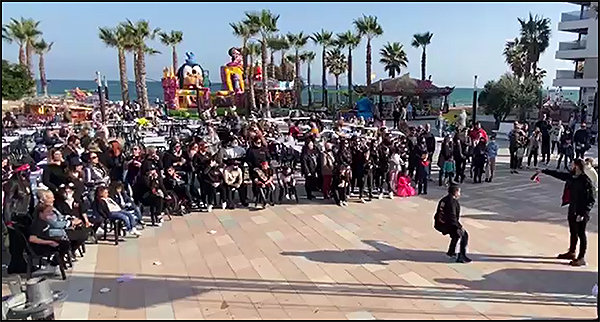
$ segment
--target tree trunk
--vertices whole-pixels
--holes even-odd
[[[340,108],[339,107],[340,97],[339,91],[340,89],[339,82],[339,75],[335,75],[335,79],[336,97],[336,107]]]
[[[352,109],[353,105],[352,103],[353,99],[353,89],[352,91],[353,83],[353,76],[352,78],[353,69],[352,64],[353,66],[352,55],[352,49],[349,49],[348,54],[348,104],[348,108]]]
[[[242,62],[243,66],[242,71],[242,80],[244,80],[247,84],[248,80],[249,71],[248,64],[247,45],[247,39],[243,39],[242,42],[242,51],[241,49],[242,57]]]
[[[33,61],[32,63],[33,57],[33,46],[31,42],[29,41],[26,46],[26,60],[27,68],[31,77],[35,79],[35,74],[33,68]]]
[[[313,101],[312,97],[311,78],[311,63],[312,62],[308,61],[307,66],[307,76],[308,94],[308,106],[311,107],[312,105],[312,101]]]
[[[322,104],[323,106],[327,106],[326,84],[327,71],[326,64],[326,48],[324,45],[322,48],[322,100]]]
[[[256,110],[256,96],[255,92],[254,73],[254,64],[253,55],[250,55],[249,60],[250,58],[250,65],[248,77],[248,84],[250,101],[247,109],[246,110],[246,115],[248,119],[252,113],[250,112]],[[264,80],[264,76],[263,74],[263,78]]]
[[[121,49],[118,49],[119,71],[120,80],[121,86],[121,93],[122,99],[125,105],[129,100],[128,79],[127,75],[126,54],[124,50],[124,49],[119,48]]]
[[[263,73],[263,85],[262,100],[263,98],[262,107],[262,113],[264,117],[270,118],[270,113],[269,109],[268,96],[269,93],[268,88],[269,79],[267,73]],[[262,50],[261,57],[263,66],[268,66],[268,51],[267,46],[266,37],[264,37],[261,46],[261,52]]]
[[[138,48],[139,71],[141,98],[140,102],[142,109],[144,116],[149,108],[149,102],[147,89],[146,78],[146,72],[145,55],[142,47]]]
[[[282,78],[288,77],[287,76],[288,72],[287,69],[287,65],[285,59],[286,52],[287,51],[283,50],[281,52],[281,62],[280,66]]]
[[[177,72],[178,60],[176,47],[174,44],[172,47],[172,54],[173,72],[175,73]]]
[[[423,49],[421,63],[421,80],[425,80],[426,78],[426,50],[424,46]]]
[[[139,60],[137,52],[133,52],[134,60],[134,75],[135,81],[136,97],[136,101],[140,104],[141,104],[141,100],[142,94],[141,95],[142,89],[141,91],[140,71],[140,67]]]
[[[367,96],[369,97],[371,96],[371,92],[370,85],[371,87],[372,61],[372,54],[371,39],[367,39],[366,52],[366,71],[367,77],[366,81],[367,89]]]
[[[301,94],[302,90],[301,78],[300,69],[301,67],[299,55],[299,49],[295,49],[295,80],[294,84],[296,91],[296,107],[299,108],[302,106]]]
[[[41,85],[43,94],[44,96],[48,96],[47,79],[46,80],[45,68],[45,64],[44,55],[40,53],[39,58],[39,63],[40,81]]]
[[[19,46],[19,64],[23,66],[27,66],[26,56],[25,51],[25,47],[23,44]]]
[[[270,54],[270,63],[268,67],[268,71],[267,70],[266,66],[265,68],[265,72],[270,72],[271,73],[271,77],[276,78],[275,63],[274,65],[275,60],[274,56],[275,52],[273,49]]]

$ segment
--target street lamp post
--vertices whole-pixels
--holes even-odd
[[[475,124],[477,120],[477,98],[478,94],[477,87],[477,82],[478,76],[476,75],[475,74],[474,79],[473,93],[472,112],[472,124]]]

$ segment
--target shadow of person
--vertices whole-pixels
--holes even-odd
[[[284,256],[301,256],[312,261],[327,263],[350,264],[368,264],[387,265],[389,261],[395,261],[399,260],[426,263],[449,263],[455,261],[444,253],[446,251],[438,250],[430,250],[400,249],[396,247],[380,241],[370,240],[361,241],[375,250],[354,249],[340,250],[324,250],[301,252],[281,252],[280,254]],[[551,263],[560,263],[552,257],[534,256],[518,256],[483,254],[471,254],[469,255],[474,261],[493,262],[524,262]]]

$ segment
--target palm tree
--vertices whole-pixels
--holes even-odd
[[[390,78],[393,78],[397,75],[401,75],[401,69],[407,67],[408,59],[403,47],[399,42],[394,42],[392,43],[388,42],[380,51],[380,63],[384,65],[384,70],[387,71]]]
[[[303,47],[307,45],[309,37],[302,32],[298,33],[299,34],[287,33],[286,37],[291,47],[294,49],[295,75],[294,85],[296,94],[296,107],[300,107],[302,103],[301,100],[302,85],[301,72],[300,68],[301,66],[300,51]]]
[[[301,61],[307,65],[307,75],[308,97],[308,107],[312,106],[313,100],[312,96],[311,77],[311,65],[315,58],[316,58],[316,54],[312,51],[305,51],[307,52],[303,52],[300,56]]]
[[[360,43],[361,39],[360,35],[356,34],[351,31],[347,31],[337,35],[337,39],[333,42],[339,47],[348,49],[347,68],[348,86],[349,102],[349,106],[351,109],[353,102],[353,92],[354,94],[353,85],[353,65],[352,54],[353,50],[357,48]]]
[[[260,35],[262,66],[268,66],[268,54],[267,39],[274,33],[278,31],[277,27],[277,23],[280,16],[272,13],[270,10],[264,9],[259,12],[246,12],[246,20],[243,22],[253,30],[255,30],[257,35]],[[262,94],[263,98],[263,112],[266,112],[266,115],[270,117],[268,109],[268,74],[263,72],[263,90]]]
[[[255,57],[257,60],[261,53],[261,45],[256,42],[248,42],[247,45],[247,50],[249,59],[249,63],[248,84],[249,96],[250,102],[249,109],[247,112],[247,116],[250,116],[250,111],[256,110],[256,99],[254,81]],[[265,72],[263,68],[263,76]]]
[[[359,35],[367,39],[366,50],[366,73],[367,95],[371,92],[367,89],[369,89],[371,84],[372,64],[372,52],[371,43],[372,39],[380,36],[383,34],[383,30],[381,26],[377,21],[377,17],[373,16],[369,16],[363,15],[362,17],[357,19],[353,23]]]
[[[340,100],[339,91],[339,76],[345,73],[348,66],[345,55],[341,51],[338,47],[330,50],[326,54],[326,65],[329,72],[334,75],[335,79],[336,95],[336,101],[338,105]]]
[[[172,51],[172,58],[173,70],[176,71],[178,67],[177,45],[179,45],[183,40],[183,31],[171,30],[170,33],[162,32],[159,33],[159,37],[162,44],[168,47],[171,47]]]
[[[149,40],[154,39],[160,31],[160,28],[151,29],[149,21],[144,20],[140,20],[135,23],[128,19],[123,25],[127,31],[127,33],[131,38],[133,47],[135,51],[134,59],[138,69],[138,76],[136,80],[136,88],[138,88],[141,95],[137,97],[140,103],[143,115],[149,107],[149,103],[146,79],[146,68],[145,55],[150,54],[157,53],[157,51],[147,46],[146,42]]]
[[[504,48],[503,53],[504,58],[505,56],[505,61],[509,66],[513,74],[520,79],[524,76],[526,61],[526,53],[524,47],[520,43],[520,39],[516,38],[512,41],[507,41]]]
[[[35,53],[39,56],[39,63],[40,81],[42,89],[44,96],[48,96],[47,80],[46,76],[44,55],[48,53],[52,49],[53,42],[48,43],[43,39],[33,44],[33,48]]]
[[[426,80],[426,50],[428,45],[431,44],[431,40],[434,33],[426,32],[421,34],[415,34],[411,43],[412,47],[417,48],[422,48],[421,67],[421,80]]]
[[[283,37],[274,36],[267,39],[267,46],[270,51],[270,63],[268,67],[270,73],[270,77],[280,79],[284,79],[285,65],[283,60],[285,57],[285,51],[289,49],[289,44],[286,39],[287,38]],[[275,53],[282,50],[282,62],[279,69],[279,74],[276,73],[275,58]]]
[[[16,42],[19,46],[19,63],[22,65],[27,67],[30,75],[34,76],[32,59],[33,59],[34,50],[33,46],[37,39],[43,33],[38,29],[40,22],[30,18],[26,19],[22,17],[19,20],[12,18],[8,24],[3,25],[3,40],[10,42]]]
[[[237,22],[235,23],[231,23],[229,24],[233,31],[233,35],[241,39],[242,43],[242,52],[244,71],[243,69],[244,76],[243,74],[243,79],[248,79],[249,68],[248,63],[248,54],[249,56],[247,45],[250,38],[256,35],[256,31],[254,30],[248,25],[243,22]]]
[[[326,56],[326,52],[328,48],[332,46],[333,37],[333,33],[329,31],[323,29],[319,32],[315,32],[311,37],[311,40],[316,44],[322,46],[322,98],[324,106],[326,106],[327,99],[326,92],[327,75]]]
[[[524,76],[527,77],[534,74],[537,70],[540,56],[550,46],[551,29],[551,19],[540,16],[533,16],[530,12],[527,20],[519,18],[517,19],[520,24],[520,37],[519,42],[523,47],[526,53],[526,59]]]
[[[123,25],[119,25],[115,28],[103,27],[99,29],[99,38],[109,47],[116,48],[118,52],[118,58],[121,93],[121,98],[125,105],[129,100],[129,93],[127,71],[126,52],[132,50],[132,43],[129,35]],[[138,71],[136,67],[135,74],[137,79],[138,75]],[[141,93],[137,92],[138,97],[139,99]]]

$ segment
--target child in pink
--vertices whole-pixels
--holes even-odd
[[[403,171],[398,177],[397,192],[397,196],[400,197],[409,197],[417,195],[415,190],[411,185],[411,180],[406,171]]]

